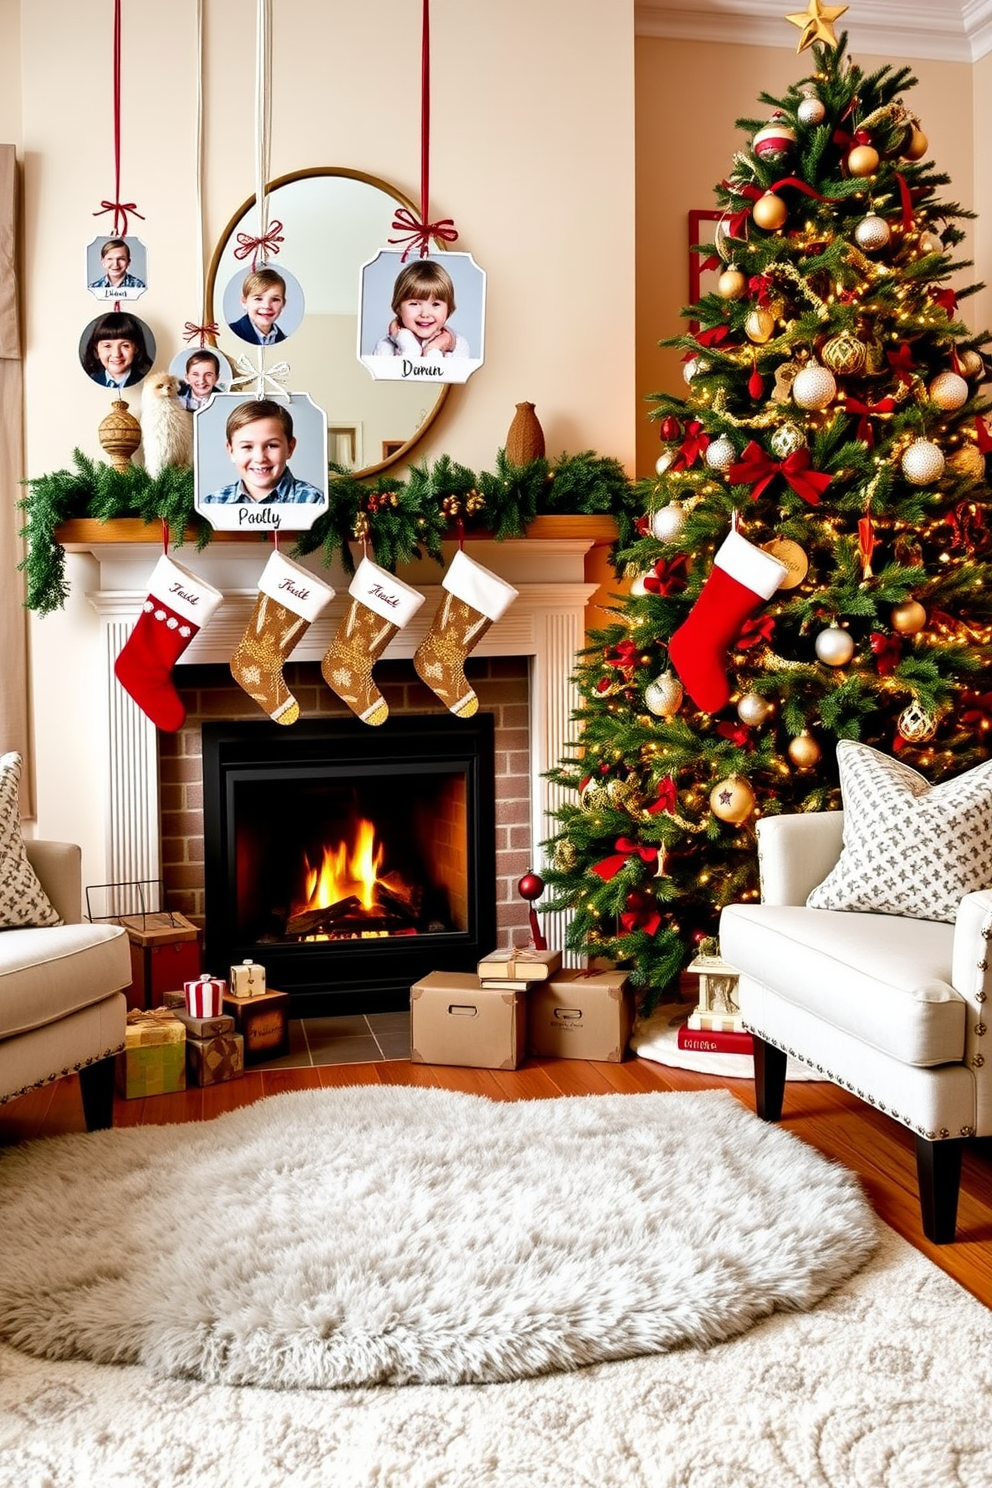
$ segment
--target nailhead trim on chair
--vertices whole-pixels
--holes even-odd
[[[81,1061],[56,1073],[0,1097],[0,1105],[4,1104],[34,1090],[42,1088],[46,1085],[66,1076],[76,1073],[82,1068],[123,1052],[125,1046],[123,1042],[114,1048],[109,1048],[101,1054],[90,1059]]]
[[[930,1141],[950,1138],[951,1133],[944,1127],[939,1132],[929,1131],[913,1123],[909,1117],[890,1111],[883,1105],[858,1089],[820,1064],[810,1065],[816,1073],[824,1075],[833,1083],[849,1091],[865,1102],[873,1106]],[[746,1030],[801,1063],[810,1063],[796,1051],[783,1045],[756,1027],[743,1021],[743,1026]],[[974,1126],[961,1127],[958,1135],[962,1137],[970,1137],[975,1135]],[[973,1063],[984,1063],[982,1056],[977,1056]]]

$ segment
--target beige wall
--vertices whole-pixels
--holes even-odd
[[[641,476],[652,474],[659,444],[656,428],[646,421],[644,398],[657,389],[683,391],[679,353],[658,348],[657,341],[682,332],[679,310],[688,302],[688,211],[715,207],[714,187],[730,170],[733,152],[747,137],[733,126],[738,118],[760,118],[767,107],[758,101],[762,91],[778,97],[811,70],[809,59],[786,49],[641,38],[636,47],[636,158],[637,316],[636,379],[638,403],[637,470]],[[936,167],[951,178],[941,197],[973,210],[982,199],[992,208],[992,169],[974,141],[989,139],[989,129],[977,127],[983,80],[992,77],[992,57],[974,68],[965,64],[923,61],[911,64],[920,84],[905,95],[927,133]],[[962,302],[961,315],[977,330],[990,318],[985,294]],[[990,256],[977,234],[968,252],[977,259],[973,278],[989,277]],[[855,59],[867,72],[895,58],[872,59],[855,54]],[[992,103],[984,103],[985,123],[992,122]]]
[[[473,468],[491,468],[519,400],[535,402],[552,454],[592,447],[633,467],[635,412],[633,376],[633,0],[471,0],[432,0],[432,212],[456,218],[460,242],[488,273],[486,363],[465,386],[455,388],[421,452],[432,458],[445,451]],[[81,287],[83,246],[110,223],[91,214],[113,190],[110,4],[94,8],[74,0],[0,0],[3,16],[22,26],[21,118],[3,96],[0,117],[23,147],[25,185],[27,441],[28,475],[64,467],[74,447],[99,457],[96,429],[108,402],[80,371],[75,346],[96,304]],[[420,7],[406,0],[274,0],[271,176],[311,165],[345,165],[384,178],[419,199]],[[183,323],[199,314],[194,160],[195,44],[193,0],[158,6],[125,0],[122,194],[145,214],[136,229],[154,266],[154,286],[137,304],[161,346],[178,350]],[[87,881],[101,881],[105,757],[97,618],[83,596],[95,579],[88,559],[70,557],[73,596],[65,611],[32,624],[40,832],[83,842]],[[253,107],[254,7],[249,0],[208,0],[205,10],[206,181],[203,206],[209,244],[254,187]]]

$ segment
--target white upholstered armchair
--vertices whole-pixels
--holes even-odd
[[[992,935],[992,890],[968,892],[961,897],[954,922],[882,913],[805,907],[808,894],[826,878],[841,854],[844,812],[772,816],[757,823],[762,903],[728,905],[720,919],[721,956],[740,972],[739,997],[743,1020],[755,1036],[755,1077],[758,1114],[771,1122],[782,1116],[787,1054],[795,1057],[911,1129],[915,1136],[923,1230],[931,1242],[944,1243],[954,1240],[962,1149],[966,1138],[992,1134],[992,1033],[989,1026],[989,942]]]

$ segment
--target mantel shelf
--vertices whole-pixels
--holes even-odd
[[[104,521],[90,518],[74,518],[60,525],[55,532],[56,541],[69,551],[87,551],[106,544],[130,544],[161,545],[163,528],[159,522],[146,523],[137,518],[121,518]],[[551,542],[584,538],[596,546],[612,543],[618,534],[614,518],[603,515],[556,515],[538,516],[526,529],[525,540]],[[271,534],[215,531],[209,543],[259,544],[271,542]],[[490,535],[483,531],[466,533],[465,542],[492,540]],[[197,534],[190,528],[186,534],[186,542],[195,543]],[[451,542],[457,540],[457,532],[449,533]]]

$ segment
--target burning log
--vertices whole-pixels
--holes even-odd
[[[349,895],[334,904],[313,910],[306,910],[290,915],[286,924],[286,935],[303,936],[332,932],[339,921],[346,917],[353,916],[356,911],[361,911],[361,900],[355,895]]]
[[[423,884],[410,884],[395,872],[376,879],[375,888],[385,907],[404,914],[412,921],[419,919],[423,898]]]

